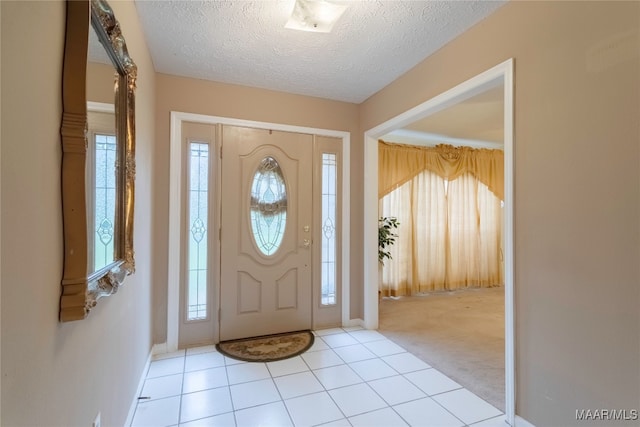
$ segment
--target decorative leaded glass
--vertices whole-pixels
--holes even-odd
[[[251,189],[250,216],[253,237],[258,248],[266,256],[275,254],[281,244],[284,234],[287,216],[287,193],[283,173],[277,161],[272,157],[266,157],[260,163],[254,175]]]
[[[208,189],[209,177],[209,145],[205,143],[190,143],[189,172],[189,235],[187,253],[188,253],[187,320],[198,320],[207,318],[207,292],[208,270],[208,248],[207,229],[209,210],[209,193]]]
[[[114,237],[116,194],[116,139],[115,135],[95,134],[94,138],[95,148],[94,219],[94,272],[114,262]]]
[[[321,267],[321,305],[334,305],[337,303],[336,294],[337,270],[336,272],[337,262],[336,255],[337,249],[336,230],[337,200],[337,161],[336,154],[326,153],[322,153],[322,244]]]

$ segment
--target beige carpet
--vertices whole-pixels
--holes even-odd
[[[423,296],[384,298],[380,301],[379,331],[430,365],[498,408],[504,411],[505,396],[504,389],[504,287],[473,289],[451,292],[434,293]]]

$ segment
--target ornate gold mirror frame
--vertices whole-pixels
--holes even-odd
[[[60,310],[60,322],[84,319],[100,298],[115,293],[126,277],[135,271],[133,244],[135,158],[135,110],[134,95],[137,72],[136,66],[129,56],[126,44],[118,22],[106,0],[67,0],[66,31],[63,72],[63,114],[61,127],[62,147],[62,196],[64,239],[64,261]],[[86,177],[88,140],[87,135],[87,62],[91,25],[115,68],[114,79],[116,133],[115,178],[115,209],[113,233],[113,261],[96,271],[89,267],[89,256],[88,223],[94,220],[87,219],[87,181]]]

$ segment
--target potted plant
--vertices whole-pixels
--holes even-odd
[[[393,232],[394,229],[397,229],[400,224],[395,217],[380,217],[379,220],[378,235],[379,245],[378,256],[380,264],[383,265],[385,258],[392,259],[390,252],[388,251],[388,247],[394,244],[398,235]]]

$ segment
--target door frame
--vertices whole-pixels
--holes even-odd
[[[350,203],[349,199],[350,177],[350,133],[343,131],[264,122],[175,111],[171,111],[170,118],[169,220],[168,260],[181,260],[181,215],[183,179],[182,121],[216,125],[228,125],[334,137],[342,139],[342,199],[341,219],[342,235],[341,241],[342,249],[342,325],[349,325],[350,289],[349,283],[350,225]],[[167,311],[167,334],[166,351],[171,352],[178,350],[178,344],[180,317],[180,308],[181,263],[169,262],[167,269],[168,286]],[[213,333],[213,343],[219,340],[219,326],[216,321],[216,329]],[[218,313],[220,303],[219,298],[215,298],[212,313]],[[219,281],[215,281],[212,288],[215,295],[220,295]],[[219,170],[213,172],[218,176]]]
[[[374,238],[378,224],[378,138],[392,131],[440,111],[502,82],[504,89],[504,165],[505,187],[503,224],[504,228],[505,331],[505,409],[506,421],[511,425],[515,425],[515,311],[514,288],[514,59],[511,58],[495,66],[399,115],[392,118],[364,133],[364,222],[364,269],[363,274],[365,286],[364,297],[364,328],[371,329],[378,329],[378,243]]]

